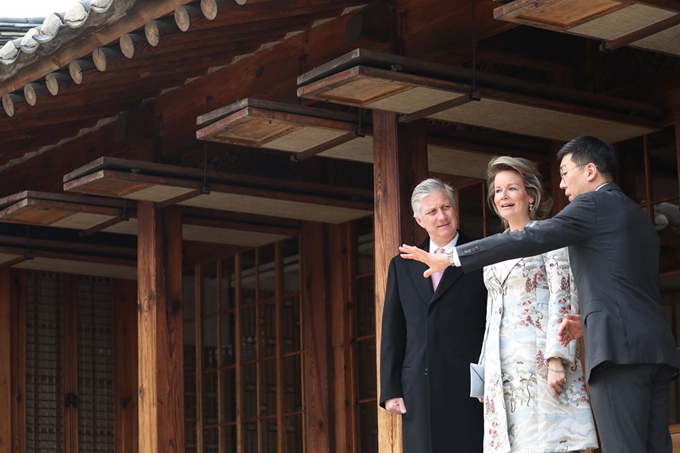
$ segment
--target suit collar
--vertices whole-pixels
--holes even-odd
[[[424,278],[423,274],[427,269],[426,265],[417,261],[409,261],[412,276],[415,285],[424,302],[428,305],[434,302],[442,296],[463,274],[462,268],[456,267],[447,267],[437,288],[437,292],[433,291],[431,278]],[[462,245],[470,240],[459,231],[459,237],[457,242],[457,246]],[[429,252],[429,245],[430,241],[428,237],[419,247],[424,250]]]

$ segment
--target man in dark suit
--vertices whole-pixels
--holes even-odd
[[[670,383],[680,366],[680,360],[670,328],[663,318],[658,288],[659,238],[645,211],[625,195],[614,181],[617,155],[609,145],[594,137],[578,137],[567,144],[559,151],[561,186],[571,203],[554,218],[520,231],[490,237],[463,245],[445,257],[427,255],[409,246],[402,247],[403,257],[422,261],[431,266],[425,275],[449,265],[460,266],[467,272],[496,262],[545,252],[567,246],[581,306],[581,317],[564,319],[561,329],[561,340],[565,343],[583,334],[585,342],[586,376],[590,385],[592,406],[604,453],[671,453],[672,447],[668,426],[669,418]]]
[[[389,411],[403,416],[403,453],[477,453],[482,451],[483,427],[482,404],[469,396],[470,383],[469,364],[478,360],[485,326],[486,291],[481,270],[467,273],[452,267],[426,280],[422,276],[427,267],[421,263],[405,260],[397,256],[390,263],[383,313],[380,372],[381,392],[380,405]],[[436,179],[426,179],[415,188],[412,197],[412,205],[416,222],[427,231],[429,238],[421,246],[424,250],[446,252],[467,241],[457,230],[457,217],[452,188]]]

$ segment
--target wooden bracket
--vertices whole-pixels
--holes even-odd
[[[194,198],[200,195],[207,195],[211,193],[210,185],[204,184],[199,188],[173,198],[166,200],[162,202],[156,202],[155,205],[158,208],[163,209],[189,199]]]

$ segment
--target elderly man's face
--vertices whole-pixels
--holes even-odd
[[[416,217],[417,223],[427,231],[430,238],[436,245],[442,247],[451,241],[455,236],[457,229],[457,214],[454,206],[444,190],[438,190],[429,194],[421,200],[420,213],[420,217]]]

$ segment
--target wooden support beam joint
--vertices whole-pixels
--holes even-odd
[[[154,203],[154,206],[161,209],[169,207],[181,202],[189,199],[194,198],[200,195],[209,195],[211,192],[211,188],[209,184],[205,183],[199,188],[191,191],[173,198],[166,200],[162,202],[158,202]]]
[[[468,96],[461,96],[420,110],[409,114],[402,115],[397,119],[401,123],[409,123],[432,115],[467,103],[471,101],[481,101],[481,96],[479,90],[475,90],[469,92]]]
[[[79,234],[80,237],[85,237],[90,236],[105,229],[124,221],[129,221],[130,217],[127,211],[123,210],[118,217],[115,217],[92,227],[85,230],[80,231]]]

